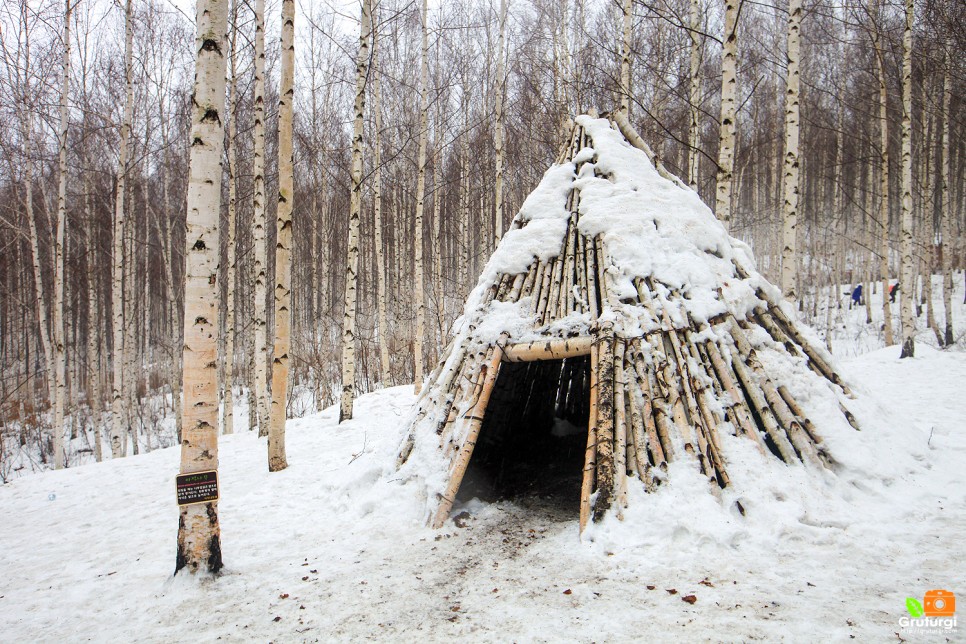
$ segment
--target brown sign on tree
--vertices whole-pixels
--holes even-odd
[[[207,471],[178,475],[176,479],[177,497],[179,506],[210,502],[219,500],[217,476],[217,471]]]

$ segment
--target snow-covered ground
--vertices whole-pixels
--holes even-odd
[[[839,362],[858,395],[851,404],[863,431],[847,436],[825,436],[837,464],[829,473],[754,459],[735,438],[729,442],[730,471],[748,516],[738,516],[728,493],[717,498],[688,477],[694,468],[671,469],[672,482],[647,499],[634,499],[623,522],[611,518],[578,538],[576,518],[542,505],[468,503],[459,522],[436,532],[422,526],[422,502],[393,475],[393,461],[413,399],[410,387],[385,390],[358,399],[355,420],[338,426],[336,408],[288,422],[289,470],[268,474],[265,442],[244,431],[223,438],[220,448],[222,546],[227,569],[217,580],[173,576],[177,519],[174,484],[179,450],[161,449],[136,457],[22,477],[0,488],[0,641],[309,641],[352,640],[417,641],[465,638],[475,641],[850,641],[960,641],[966,641],[966,623],[951,632],[923,636],[901,629],[906,599],[936,588],[957,592],[966,604],[966,356],[961,346],[942,352],[929,347],[925,331],[914,359],[898,361],[898,347],[875,350]],[[832,346],[858,347],[856,313],[845,312]]]

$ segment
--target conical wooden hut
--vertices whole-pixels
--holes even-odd
[[[447,520],[471,462],[489,463],[489,481],[507,479],[518,466],[531,481],[548,473],[525,470],[565,443],[570,453],[579,441],[577,456],[565,462],[578,479],[580,527],[627,506],[629,486],[673,485],[667,474],[669,461],[685,459],[702,472],[711,489],[729,487],[727,443],[748,439],[766,456],[796,467],[824,468],[832,461],[799,399],[803,388],[810,403],[840,409],[853,428],[856,421],[841,403],[852,394],[812,332],[800,325],[778,291],[757,272],[749,248],[729,235],[695,193],[666,171],[620,113],[612,119],[579,116],[558,159],[520,209],[470,295],[442,359],[420,396],[397,462],[404,480],[418,479],[425,487],[428,524],[438,528]],[[853,430],[842,420],[834,430]]]

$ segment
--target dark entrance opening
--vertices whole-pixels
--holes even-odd
[[[462,502],[477,497],[484,501],[513,500],[524,504],[545,506],[569,519],[578,514],[589,418],[590,356],[581,356],[567,359],[514,363],[503,363],[486,410],[480,433],[457,497]]]

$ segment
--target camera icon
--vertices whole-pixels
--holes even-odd
[[[951,617],[955,615],[956,602],[954,593],[947,590],[928,590],[924,596],[924,612],[927,617]]]

